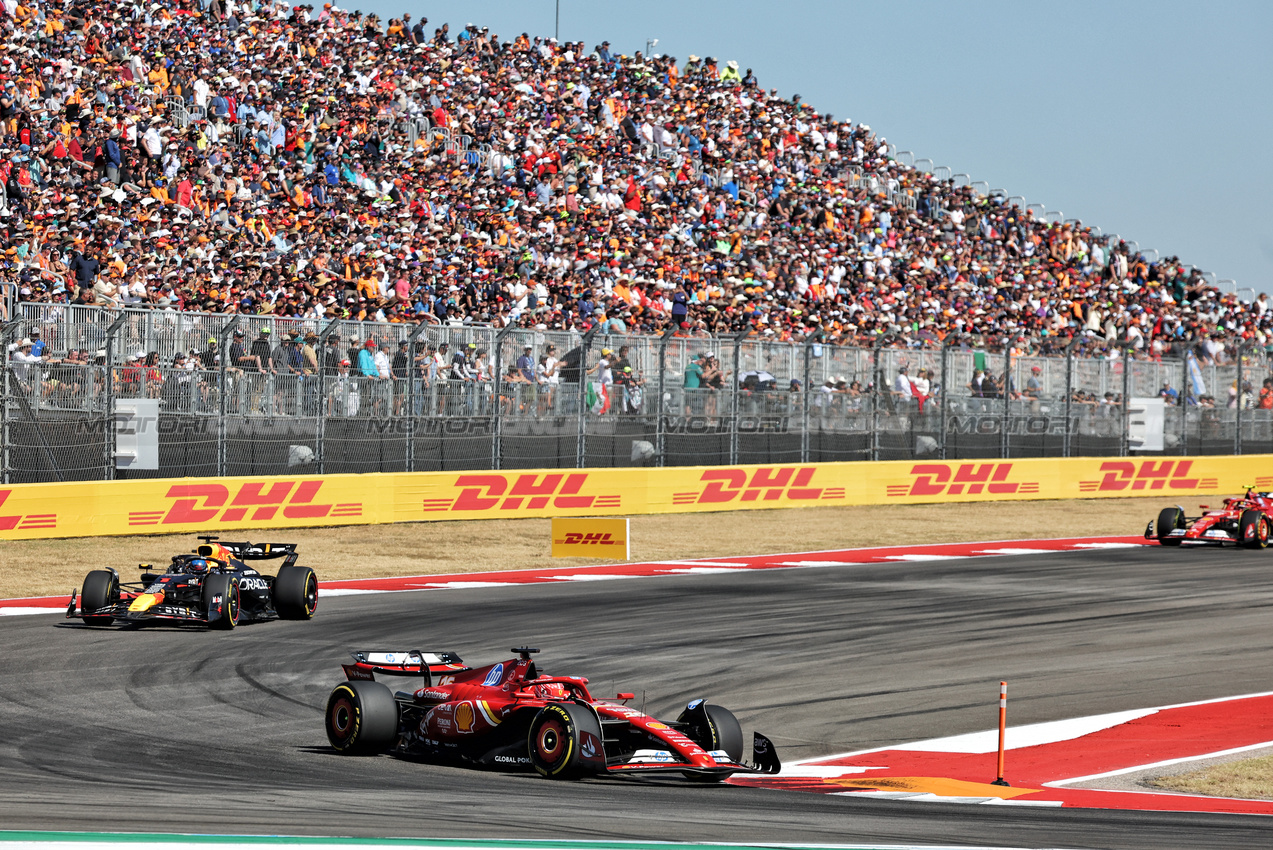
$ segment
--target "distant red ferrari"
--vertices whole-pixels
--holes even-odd
[[[1200,506],[1204,514],[1189,518],[1181,506],[1165,508],[1160,512],[1156,524],[1151,522],[1145,530],[1145,539],[1156,539],[1163,546],[1177,546],[1185,544],[1233,545],[1259,549],[1267,548],[1273,535],[1273,493],[1256,491],[1250,487],[1243,496],[1224,499],[1221,509],[1209,510],[1207,505]]]
[[[674,772],[699,781],[720,781],[735,773],[777,773],[782,767],[770,739],[754,732],[752,763],[743,762],[743,732],[733,713],[703,699],[692,700],[674,721],[661,721],[625,704],[634,694],[620,693],[615,703],[592,697],[585,678],[542,675],[531,657],[538,649],[513,648],[518,657],[479,668],[469,668],[452,652],[354,652],[355,663],[343,665],[347,680],[332,690],[324,719],[331,746],[345,754],[395,753],[424,760],[492,767],[532,769],[548,778],[577,778],[592,775],[629,775]],[[424,685],[412,691],[393,692],[375,676],[422,676]]]

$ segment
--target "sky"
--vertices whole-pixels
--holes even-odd
[[[389,17],[425,15],[433,28],[450,22],[452,35],[469,22],[488,27],[506,41],[522,32],[552,37],[559,4],[561,38],[594,46],[603,41],[629,55],[658,38],[654,52],[685,60],[691,53],[754,69],[760,84],[785,96],[798,93],[819,112],[867,124],[892,145],[1065,215],[1215,274],[1243,289],[1273,292],[1273,52],[1266,44],[1273,27],[1273,3],[1267,2],[950,2],[858,2],[854,0],[716,0],[642,0],[638,3],[604,0],[345,0],[344,5]]]

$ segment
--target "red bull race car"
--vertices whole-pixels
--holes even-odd
[[[309,620],[317,609],[318,583],[313,569],[296,565],[296,544],[235,542],[220,541],[215,537],[201,537],[202,543],[191,553],[175,555],[164,573],[153,573],[151,564],[140,564],[140,582],[124,583],[114,568],[89,571],[78,597],[73,593],[65,616],[82,619],[86,624],[104,626],[119,622],[137,624],[157,623],[200,624],[219,629],[232,629],[241,623],[273,619]],[[276,576],[265,575],[247,565],[248,561],[284,558]]]
[[[770,740],[757,732],[753,735],[752,763],[743,762],[743,732],[731,711],[701,699],[691,700],[675,721],[661,721],[625,704],[635,695],[621,692],[613,702],[592,697],[587,678],[545,675],[530,657],[539,650],[522,646],[514,659],[471,669],[453,652],[385,651],[353,652],[354,663],[343,665],[347,681],[335,686],[326,705],[325,722],[328,739],[337,752],[354,755],[392,753],[426,761],[535,771],[550,779],[676,773],[698,781],[716,782],[736,773],[778,773],[782,766]],[[376,677],[423,677],[422,687],[394,692]]]
[[[1145,539],[1156,539],[1163,546],[1178,546],[1184,544],[1232,545],[1260,549],[1267,548],[1273,535],[1273,492],[1256,492],[1252,487],[1243,496],[1225,499],[1220,509],[1211,511],[1207,505],[1199,506],[1204,513],[1200,516],[1188,517],[1181,506],[1164,508],[1160,513],[1156,523],[1150,522],[1145,531]]]

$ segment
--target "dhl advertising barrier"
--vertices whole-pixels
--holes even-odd
[[[392,473],[352,475],[178,479],[14,485],[0,488],[0,539],[18,539],[391,523],[395,522],[494,518],[583,517],[840,505],[891,504],[1143,496],[1162,496],[1167,505],[1193,494],[1226,494],[1249,486],[1273,490],[1273,454],[1234,457],[1026,459],[1016,460],[863,462],[722,467],[691,467],[448,473]]]

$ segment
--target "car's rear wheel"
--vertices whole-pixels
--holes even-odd
[[[1160,513],[1155,527],[1157,539],[1160,544],[1166,546],[1178,546],[1181,542],[1181,538],[1172,538],[1168,536],[1172,530],[1185,528],[1185,520],[1183,512],[1177,507],[1164,508]]]
[[[329,697],[326,708],[325,723],[328,738],[333,748],[345,755],[374,755],[386,752],[397,739],[399,718],[397,703],[388,687],[378,682],[351,680],[336,686]]]
[[[211,627],[229,631],[238,625],[241,614],[241,599],[239,586],[234,577],[223,574],[212,574],[205,579],[203,592],[205,614]]]
[[[88,573],[81,590],[80,607],[82,611],[95,611],[118,602],[120,598],[120,590],[118,576],[109,570],[95,570]],[[84,622],[90,625],[110,625],[114,618],[110,616],[84,616]]]
[[[541,709],[530,725],[528,736],[528,755],[534,769],[543,777],[557,779],[575,779],[596,769],[596,764],[604,765],[604,753],[599,752],[601,733],[599,722],[589,709],[572,703],[555,703]]]
[[[1263,549],[1269,547],[1271,530],[1269,517],[1260,510],[1246,510],[1241,514],[1239,526],[1240,532],[1240,544],[1248,548]]]
[[[311,568],[299,566],[286,566],[281,568],[274,582],[272,592],[275,609],[281,619],[290,620],[310,620],[316,611],[318,600],[318,591],[316,575]]]

